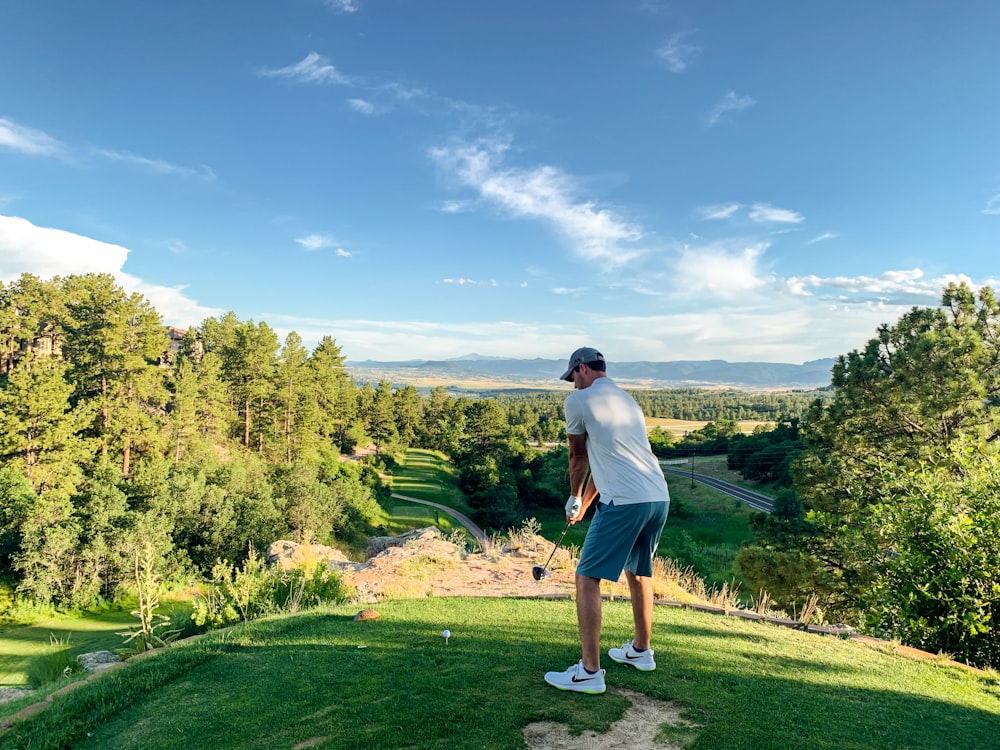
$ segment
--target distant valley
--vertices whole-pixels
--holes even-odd
[[[722,360],[658,362],[642,361],[608,363],[608,373],[621,385],[636,389],[694,388],[727,388],[754,391],[787,390],[809,390],[829,386],[834,359],[828,358],[797,364],[752,362],[729,362]],[[566,361],[562,359],[509,359],[470,355],[461,358],[445,360],[371,361],[347,361],[346,367],[358,381],[389,381],[396,385],[411,385],[423,389],[439,386],[459,390],[532,389],[558,390],[571,388],[570,384],[561,384],[558,378],[565,369]]]

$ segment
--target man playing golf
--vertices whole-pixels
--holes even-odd
[[[664,476],[650,447],[643,413],[634,399],[607,377],[604,356],[594,348],[584,347],[573,352],[562,379],[573,383],[576,390],[565,401],[565,417],[569,448],[569,474],[571,494],[565,507],[569,523],[580,521],[598,496],[597,508],[586,536],[575,576],[577,613],[583,658],[563,672],[546,672],[545,682],[559,689],[594,694],[605,693],[605,670],[600,668],[601,580],[617,581],[623,570],[630,590],[634,622],[634,639],[608,651],[612,660],[647,672],[655,669],[651,639],[653,601],[652,562],[669,509],[669,494]]]

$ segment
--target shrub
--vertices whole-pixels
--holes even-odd
[[[250,553],[241,568],[237,569],[222,561],[217,562],[212,571],[212,579],[194,601],[192,619],[200,627],[218,628],[280,612],[295,612],[302,608],[328,603],[340,603],[347,600],[348,596],[338,572],[324,565],[317,565],[285,571],[266,565],[251,547]]]

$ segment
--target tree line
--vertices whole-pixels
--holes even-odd
[[[326,336],[309,351],[294,331],[281,340],[269,325],[222,314],[191,328],[173,346],[159,314],[141,295],[125,293],[110,276],[92,274],[42,280],[29,274],[0,288],[0,587],[39,602],[77,608],[115,597],[140,546],[173,581],[206,575],[219,560],[235,564],[279,538],[330,543],[358,551],[383,522],[380,502],[388,492],[378,474],[408,445],[438,450],[451,457],[478,521],[501,531],[540,507],[558,507],[566,486],[565,448],[538,449],[563,444],[562,392],[506,394],[482,398],[353,381],[335,339]],[[816,594],[827,617],[931,650],[942,650],[978,664],[1000,665],[1000,459],[1000,308],[991,289],[949,285],[938,308],[914,308],[893,325],[885,324],[865,347],[837,358],[828,394],[808,393],[808,405],[769,394],[745,394],[741,410],[775,399],[774,426],[745,437],[736,427],[735,397],[714,392],[637,392],[652,416],[703,415],[713,422],[677,441],[661,430],[650,434],[658,452],[722,452],[749,478],[781,484],[774,513],[755,519],[756,540],[736,560],[745,578],[791,607]],[[368,461],[342,460],[364,445],[374,452]],[[682,400],[703,411],[680,411]]]
[[[755,543],[742,549],[735,564],[746,580],[782,607],[801,608],[815,596],[827,619],[851,624],[866,632],[983,666],[1000,667],[1000,305],[989,286],[975,292],[962,283],[945,287],[939,308],[913,308],[894,324],[883,324],[863,348],[838,357],[832,373],[831,398],[814,402],[800,418],[780,423],[774,429],[751,436],[692,437],[691,444],[726,451],[729,465],[748,478],[772,483],[776,497],[774,513],[754,518]]]

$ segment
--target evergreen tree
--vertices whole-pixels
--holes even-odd
[[[73,389],[66,379],[66,366],[52,357],[37,360],[30,354],[20,361],[10,374],[5,385],[0,391],[0,460],[23,474],[38,492],[55,490],[65,497],[73,493],[82,478],[81,465],[87,453],[87,445],[77,434],[86,418],[86,405],[82,404],[75,409],[70,406],[70,397]]]

